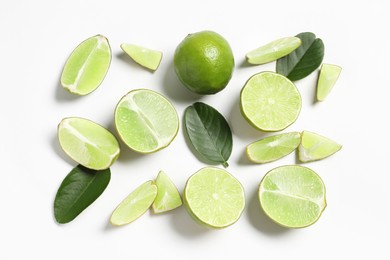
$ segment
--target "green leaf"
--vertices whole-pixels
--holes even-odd
[[[109,169],[101,170],[99,171],[86,168],[84,166],[78,165],[65,177],[57,192],[54,203],[54,215],[57,222],[62,224],[70,222],[75,218],[86,208],[96,200],[103,192],[109,183],[111,174]]]
[[[293,81],[301,79],[309,75],[321,65],[324,55],[324,45],[321,39],[316,38],[315,34],[308,32],[304,32],[306,33],[301,33],[295,36],[301,39],[302,43],[300,47],[299,47],[288,55],[282,58],[277,60],[276,68],[276,72],[281,74]]]
[[[231,154],[233,142],[232,139],[232,134],[229,125],[225,119],[217,110],[210,106],[201,102],[197,102],[185,109],[184,122],[187,133],[190,140],[195,149],[205,158],[210,161],[217,163],[222,163],[226,168],[228,165],[227,161]]]

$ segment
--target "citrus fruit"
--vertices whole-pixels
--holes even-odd
[[[312,170],[306,167],[295,165],[288,165],[275,168],[267,173],[263,178],[259,186],[259,199],[261,207],[267,216],[280,225],[291,228],[302,228],[313,224],[318,220],[326,206],[325,189],[324,183],[318,175]]]
[[[341,149],[342,145],[339,144],[332,140],[328,138],[312,132],[308,131],[303,131],[301,135],[301,143],[298,148],[299,154],[299,160],[302,162],[307,162],[319,160],[323,159],[332,155]]]
[[[323,64],[321,67],[318,81],[317,86],[317,99],[318,101],[322,101],[326,98],[333,88],[340,75],[342,68],[336,65],[328,64]]]
[[[115,111],[115,125],[120,137],[126,145],[135,151],[142,153],[152,153],[164,148],[170,144],[177,134],[179,126],[179,121],[177,113],[172,104],[164,97],[160,94],[154,91],[145,89],[137,89],[131,91],[122,98],[117,105]]]
[[[301,97],[299,92],[295,85],[287,78],[279,74],[272,72],[262,72],[252,76],[245,84],[241,92],[241,111],[247,121],[257,128],[264,131],[279,131],[284,129],[296,121],[301,109]]]
[[[177,75],[181,82],[190,90],[199,94],[214,94],[225,88],[232,76],[234,65],[234,59],[232,51],[227,41],[220,35],[212,31],[203,31],[191,34],[190,34],[177,46],[174,57],[174,67]]]
[[[109,168],[116,160],[120,154],[120,150],[118,142],[113,134],[101,126],[89,120],[77,117],[70,117],[62,119],[58,126],[58,137],[60,145],[65,152],[67,154],[76,162],[90,169],[101,170]]]
[[[162,52],[160,51],[149,49],[138,45],[132,44],[121,44],[121,46],[120,46],[124,52],[130,56],[135,62],[142,66],[154,71],[158,68],[162,59]]]
[[[226,171],[225,170],[213,167],[206,167],[193,174],[187,181],[183,195],[185,204],[191,216],[198,222],[209,227],[216,228],[223,228],[233,224],[239,219],[245,206],[245,199],[243,187],[237,179]]]
[[[170,178],[162,171],[160,171],[156,179],[155,183],[157,187],[157,196],[152,205],[154,213],[161,213],[172,210],[182,205],[182,201],[178,190]]]

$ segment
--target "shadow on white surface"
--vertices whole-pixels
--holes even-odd
[[[72,168],[78,164],[70,158],[62,149],[60,146],[57,135],[57,133],[50,138],[50,144],[55,153],[62,159],[68,163]]]
[[[184,205],[182,205],[182,206],[176,209],[171,212],[169,212],[171,219],[171,225],[173,229],[174,230],[183,237],[190,238],[196,237],[204,235],[210,231],[210,230],[205,227],[202,226],[194,221],[191,217],[186,210]]]

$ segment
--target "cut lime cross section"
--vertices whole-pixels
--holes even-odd
[[[96,35],[96,36],[89,38],[76,47],[68,59],[64,67],[61,77],[61,83],[64,88],[70,92],[79,95],[85,95],[95,90],[102,82],[109,68],[111,60],[111,50],[107,38],[101,35]]]
[[[291,228],[302,228],[313,224],[318,220],[326,206],[325,189],[324,183],[316,173],[310,169],[302,166],[292,165],[290,166],[282,166],[269,171],[262,180],[259,186],[259,199],[261,207],[267,216],[280,225]]]
[[[278,39],[258,48],[247,53],[246,56],[248,63],[253,64],[264,64],[278,59],[287,55],[296,49],[302,44],[301,40],[297,37],[287,37]]]
[[[279,74],[272,72],[261,72],[251,77],[244,86],[241,92],[241,110],[247,121],[257,128],[264,131],[279,131],[284,129],[296,121],[301,109],[301,97],[299,92],[295,85],[287,78]]]
[[[144,214],[150,207],[155,199],[157,195],[157,187],[152,181],[148,181],[141,185],[128,195],[117,207],[112,214],[110,219],[110,223],[115,226],[120,226],[128,224],[134,221]]]
[[[293,132],[289,133],[285,133],[277,135],[267,137],[253,143],[247,146],[246,151],[248,158],[252,161],[256,163],[265,163],[274,161],[279,159],[293,152],[297,148],[300,143],[301,139],[299,132]]]
[[[155,200],[152,205],[154,213],[161,213],[172,210],[182,205],[182,201],[178,190],[170,178],[162,171],[160,171],[156,179],[155,183],[157,186],[158,191],[157,196]]]
[[[233,224],[239,219],[245,206],[245,199],[243,187],[238,180],[226,171],[222,169],[211,167],[207,167],[200,170],[190,177],[186,184],[183,197],[184,197],[184,201],[191,216],[198,222],[204,225],[214,228],[223,228]]]
[[[101,126],[89,120],[76,117],[70,117],[62,120],[58,126],[58,137],[60,145],[65,152],[67,154],[78,163],[88,168],[96,170],[101,170],[109,168],[116,160],[120,154],[120,150],[118,142],[113,134]]]
[[[170,144],[177,134],[179,126],[179,122],[177,113],[174,107],[166,98],[154,91],[143,89],[137,89],[130,92],[121,99],[118,104],[115,111],[115,126],[121,138],[127,146],[136,151],[142,153],[152,153],[164,148]]]
[[[158,68],[162,59],[162,52],[160,51],[150,49],[140,46],[133,44],[121,44],[121,47],[123,51],[127,54],[137,63],[142,66],[154,71]]]
[[[339,144],[332,140],[328,138],[312,132],[307,131],[303,131],[301,135],[301,143],[298,148],[299,152],[299,160],[303,162],[307,162],[319,160],[323,159],[332,155],[341,149],[342,145]]]
[[[317,85],[317,99],[318,101],[322,101],[326,98],[333,88],[340,75],[342,68],[336,65],[327,64],[323,64],[321,68]]]

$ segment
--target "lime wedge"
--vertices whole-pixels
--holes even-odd
[[[251,77],[244,86],[241,92],[241,110],[247,121],[257,128],[264,131],[279,131],[284,129],[296,121],[301,109],[301,97],[299,92],[295,85],[287,78],[279,74],[272,72],[261,72]]]
[[[107,38],[101,35],[96,35],[96,36],[89,38],[76,47],[68,59],[64,67],[61,77],[61,83],[64,88],[70,92],[79,95],[85,95],[90,93],[96,89],[102,82],[109,68],[111,60],[111,50]]]
[[[326,206],[325,189],[324,183],[316,173],[310,169],[302,166],[292,165],[290,166],[282,166],[269,171],[262,180],[259,186],[259,199],[261,207],[267,216],[280,225],[291,228],[302,228],[313,224],[318,220]]]
[[[154,91],[143,89],[137,89],[130,92],[121,99],[118,104],[115,111],[115,125],[120,137],[129,148],[141,153],[152,153],[164,148],[170,144],[177,134],[179,126],[179,121],[177,113],[174,107],[166,98]]]
[[[158,68],[162,59],[162,52],[160,51],[150,49],[140,46],[133,44],[121,44],[121,47],[123,51],[127,54],[137,63],[142,66],[154,71]]]
[[[264,64],[278,59],[287,55],[299,47],[302,43],[300,38],[296,37],[286,37],[284,38],[278,39],[258,48],[247,53],[246,56],[248,63],[257,65],[258,64]]]
[[[340,75],[342,68],[336,65],[327,64],[323,64],[321,67],[318,81],[317,86],[317,99],[318,101],[322,101],[326,98],[333,88]]]
[[[299,132],[293,132],[289,133],[285,133],[277,135],[267,137],[253,143],[247,146],[246,151],[248,158],[252,161],[256,163],[265,163],[274,161],[279,159],[293,152],[297,148],[300,143],[301,139]]]
[[[332,155],[341,149],[343,146],[330,139],[315,133],[307,131],[303,131],[301,135],[301,143],[298,148],[299,152],[299,160],[303,162],[307,162],[319,160],[323,159]]]
[[[169,177],[162,171],[160,171],[155,182],[158,191],[157,196],[155,200],[152,205],[154,213],[161,213],[172,210],[182,205],[182,202],[179,191]]]
[[[65,152],[67,154],[78,163],[90,169],[101,170],[109,168],[116,160],[120,154],[120,150],[118,142],[113,134],[101,126],[89,120],[76,117],[70,117],[62,120],[58,126],[58,137],[60,145]]]
[[[157,195],[157,187],[152,181],[148,181],[141,185],[128,195],[117,207],[112,214],[110,219],[110,223],[115,226],[120,226],[128,224],[134,221],[144,214],[150,207],[155,199]]]
[[[238,180],[226,171],[222,169],[211,167],[205,167],[191,176],[187,181],[184,192],[184,202],[191,216],[198,222],[206,226],[214,228],[223,228],[233,224],[239,219],[245,206],[245,199],[243,187]]]

